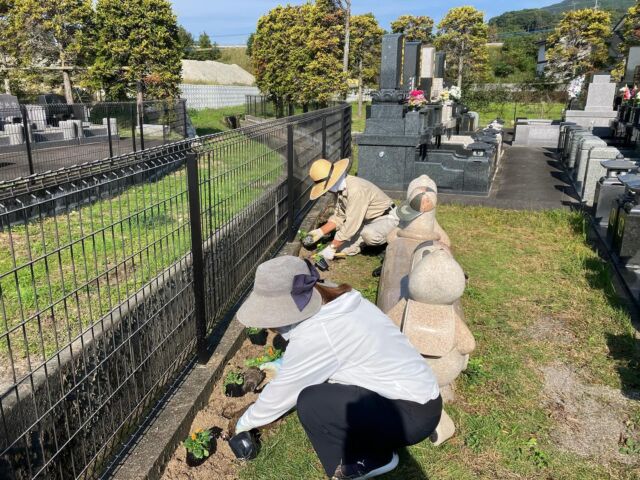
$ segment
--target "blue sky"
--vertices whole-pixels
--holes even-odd
[[[195,35],[205,30],[217,42],[222,45],[242,44],[246,42],[247,35],[254,31],[258,18],[276,5],[288,3],[297,4],[304,3],[304,0],[237,0],[233,2],[226,0],[171,0],[181,24]],[[480,10],[484,11],[487,19],[509,10],[517,10],[525,8],[535,8],[555,3],[559,0],[516,0],[508,2],[503,0],[468,0],[464,1],[450,0],[352,0],[353,9],[355,13],[373,12],[383,27],[389,29],[389,23],[402,14],[421,15],[428,15],[439,21],[451,7],[471,4]]]

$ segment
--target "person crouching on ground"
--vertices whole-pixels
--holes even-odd
[[[320,252],[325,259],[333,260],[337,251],[346,255],[358,255],[363,245],[376,246],[387,243],[387,235],[398,225],[399,221],[393,201],[379,188],[367,180],[346,174],[350,159],[344,159],[332,164],[327,160],[322,159],[314,162],[310,169],[310,177],[315,183],[309,196],[313,201],[328,192],[337,193],[336,211],[322,227],[308,233],[316,243],[324,236],[336,230],[336,234],[330,245]]]
[[[308,261],[293,256],[283,256],[263,263],[257,269],[253,291],[238,312],[237,317],[244,326],[275,329],[289,341],[274,378],[264,389],[255,403],[240,417],[235,429],[236,434],[264,426],[276,420],[295,407],[301,422],[328,476],[334,479],[372,478],[394,469],[400,461],[395,449],[418,443],[429,437],[438,425],[442,410],[442,403],[436,378],[428,365],[407,339],[386,315],[357,291],[345,284],[336,287],[323,285],[318,272]]]

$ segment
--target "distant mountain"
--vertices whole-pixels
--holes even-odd
[[[596,4],[595,0],[563,0],[561,2],[537,9],[527,9],[506,12],[489,20],[489,25],[494,28],[499,37],[504,37],[510,34],[522,34],[522,32],[538,32],[542,34],[554,28],[558,22],[563,12],[573,9],[590,8]],[[617,22],[635,2],[635,0],[598,0],[598,8],[611,12],[613,24]]]

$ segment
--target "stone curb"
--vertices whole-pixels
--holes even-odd
[[[182,439],[186,438],[196,414],[205,406],[213,390],[214,385],[221,375],[226,364],[238,350],[245,338],[244,328],[234,316],[225,328],[223,324],[218,332],[214,332],[210,342],[216,345],[211,357],[205,365],[195,365],[175,386],[172,393],[160,408],[159,412],[141,432],[137,434],[137,441],[123,459],[102,477],[120,480],[157,480],[161,478],[164,469]],[[330,200],[324,197],[312,207],[303,220],[300,228],[307,230],[314,228],[316,220],[328,206]],[[281,249],[276,255],[298,255],[302,245],[300,241],[296,238]]]

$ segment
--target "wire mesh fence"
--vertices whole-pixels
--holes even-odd
[[[90,104],[69,104],[65,103],[5,106],[0,109],[0,181],[9,180],[138,151],[151,147],[171,143],[187,137],[187,116],[185,100],[144,102],[140,107],[134,102],[105,102]]]
[[[329,102],[329,105],[316,102],[312,102],[302,105],[291,102],[276,101],[269,96],[249,94],[245,96],[245,114],[248,115],[261,118],[280,118],[317,110],[339,104],[339,102]]]
[[[207,355],[205,339],[249,288],[256,266],[273,254],[282,243],[290,239],[309,202],[308,166],[320,156],[334,161],[350,155],[350,107],[339,106],[229,132],[180,142],[125,156],[129,159],[97,174],[69,173],[65,183],[32,182],[16,196],[0,199],[0,236],[5,247],[0,253],[0,477],[16,479],[53,478],[94,478],[106,468],[128,434],[178,374],[193,363],[196,352],[202,360]]]

